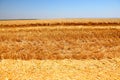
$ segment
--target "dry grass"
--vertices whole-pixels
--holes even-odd
[[[56,26],[52,27],[48,26],[44,26],[38,27],[40,26],[34,27],[36,26],[22,27],[13,27],[3,28],[5,27],[0,28],[0,59],[26,59],[24,60],[31,59],[96,59],[111,58],[120,57],[120,27],[119,25],[115,26],[103,26],[99,25],[102,27],[96,26],[68,26],[70,27],[62,26]],[[116,21],[116,22],[120,22],[118,18],[117,21],[113,19],[114,20],[107,21],[103,23],[107,23],[110,22],[112,23]],[[22,22],[21,24],[19,20],[17,24],[16,22],[16,25],[22,25]],[[10,25],[10,21],[5,21],[7,25],[8,22]],[[98,22],[100,22],[103,20],[99,20],[98,18]],[[0,23],[3,24],[4,21],[1,21]],[[90,20],[89,21],[85,21],[85,22],[89,22]],[[95,23],[94,21],[96,20],[93,20],[94,24]],[[53,22],[49,21],[49,22],[53,23],[54,21]],[[15,21],[11,21],[14,22],[15,25]],[[27,22],[26,20],[26,22],[24,21],[26,24]],[[35,23],[35,21],[32,22]],[[58,22],[60,21],[59,19]],[[74,24],[74,19],[73,22]],[[43,22],[45,21],[40,21]]]
[[[20,60],[2,60],[0,63],[0,80],[120,80],[120,59],[118,58],[114,59],[110,59],[94,60],[32,60],[28,61]]]

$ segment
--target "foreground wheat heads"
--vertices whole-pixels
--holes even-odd
[[[72,28],[66,28],[62,27],[64,28],[55,28],[51,29],[47,28],[43,28],[33,29],[35,28],[30,29],[30,30],[26,28],[18,30],[14,28],[10,30],[8,30],[0,31],[0,58],[3,59],[65,59],[85,59],[90,58],[94,59],[111,58],[118,57],[120,56],[119,51],[120,53],[120,30],[118,29],[103,29],[79,28],[70,27]]]

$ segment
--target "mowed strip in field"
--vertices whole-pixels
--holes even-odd
[[[52,60],[27,60],[2,60],[0,63],[0,80],[120,80],[120,59],[118,58],[114,58],[116,59],[111,59],[93,60],[94,59],[86,60]]]
[[[57,25],[53,27],[51,26],[34,26],[24,27],[26,26],[19,27],[21,26],[15,27],[11,27],[3,28],[6,26],[1,26],[0,31],[0,59],[26,59],[24,60],[31,59],[38,59],[42,60],[47,59],[96,59],[111,58],[120,57],[120,29],[120,25],[113,25],[115,26],[109,24],[108,26],[100,25],[95,26],[89,25],[90,26],[85,25],[79,26],[69,26],[69,27],[65,25]],[[86,23],[92,21],[91,23],[95,23],[98,24],[104,21],[103,24],[106,23],[119,23],[120,21],[120,19],[109,19],[105,21],[104,19],[99,20],[95,19],[97,20],[87,20],[89,21],[82,20],[80,21]],[[17,20],[19,21],[1,21],[0,24],[2,25],[7,24],[14,25],[12,24],[21,25],[30,23],[30,21],[21,21]],[[66,23],[68,22],[75,23],[75,21],[76,20],[70,21],[72,20],[58,20],[58,22]],[[55,20],[51,21],[45,21],[48,23],[55,23]],[[42,21],[37,21],[40,23],[45,22],[44,20]],[[35,23],[35,20],[32,22]],[[20,22],[24,22],[23,24]],[[79,23],[79,20],[76,21],[77,22],[78,21]]]

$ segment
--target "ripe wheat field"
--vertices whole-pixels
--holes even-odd
[[[119,73],[120,67],[120,19],[59,19],[55,20],[22,20],[0,21],[0,61],[1,59],[0,66],[0,79],[3,80],[25,80],[29,79],[36,80],[40,79],[41,80],[45,80],[49,79],[54,80],[104,80],[120,80],[120,71]],[[17,67],[16,69],[15,71],[15,66]],[[75,77],[78,73],[79,75]],[[13,75],[16,74],[16,76]],[[93,74],[96,73],[98,74]],[[65,74],[67,75],[62,75]]]

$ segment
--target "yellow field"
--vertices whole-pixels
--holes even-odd
[[[27,79],[36,80],[48,80],[46,79],[55,80],[120,80],[120,46],[120,19],[63,19],[59,19],[57,20],[26,20],[0,21],[0,60],[1,58],[0,67],[0,80],[29,80]],[[38,60],[33,60],[36,59]]]

